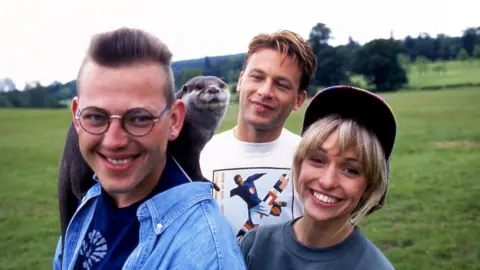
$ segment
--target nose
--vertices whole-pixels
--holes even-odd
[[[265,80],[265,82],[258,88],[257,93],[261,95],[262,96],[267,96],[267,97],[272,95],[273,94],[272,89],[272,84],[269,80]]]
[[[128,135],[124,129],[123,130],[121,119],[112,119],[109,127],[107,131],[105,132],[102,144],[105,148],[113,150],[126,147],[128,143]]]
[[[322,174],[320,178],[319,176],[319,182],[321,187],[326,190],[333,189],[338,186],[338,180],[339,174],[338,169],[335,165],[331,164],[329,164],[327,168],[324,170],[323,175]]]
[[[208,93],[213,94],[217,94],[219,91],[220,90],[216,87],[210,87],[207,91]]]

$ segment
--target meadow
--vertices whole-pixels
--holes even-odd
[[[390,184],[385,207],[361,222],[361,228],[386,255],[397,269],[480,269],[480,185],[478,179],[480,172],[480,88],[471,87],[438,91],[405,91],[381,95],[391,104],[398,121],[398,135],[392,158]],[[51,269],[53,256],[59,233],[56,180],[56,174],[66,132],[71,119],[70,110],[49,110],[5,109],[0,111],[0,178],[2,183],[0,192],[0,269]],[[305,104],[299,111],[292,113],[287,122],[287,128],[298,134],[301,126]],[[236,104],[232,104],[218,132],[231,128],[235,124],[238,108]]]
[[[457,88],[469,85],[480,87],[480,60],[463,61],[439,61],[427,63],[422,67],[421,65],[416,63],[405,66],[406,74],[408,78],[408,84],[403,88],[410,90],[417,90],[426,89],[430,90],[434,89],[451,88]],[[352,84],[367,89],[373,89],[373,86],[369,86],[362,76],[355,75],[351,76]]]

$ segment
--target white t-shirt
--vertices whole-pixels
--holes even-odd
[[[303,214],[303,208],[293,184],[291,173],[293,156],[301,137],[284,128],[279,138],[272,142],[264,143],[251,143],[239,141],[234,135],[234,128],[216,135],[208,142],[200,156],[200,164],[203,175],[220,187],[220,193],[213,189],[213,196],[230,223],[235,235],[242,236],[249,230],[256,226],[281,223],[291,220]],[[244,181],[240,184],[240,177]]]

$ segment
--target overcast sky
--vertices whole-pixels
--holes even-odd
[[[65,82],[74,79],[90,38],[95,33],[125,26],[142,28],[160,37],[169,47],[174,55],[174,61],[192,58],[245,52],[249,41],[255,34],[262,32],[271,32],[281,29],[289,29],[297,32],[307,39],[310,30],[318,22],[323,22],[331,29],[334,39],[329,43],[334,45],[347,43],[349,35],[362,44],[374,38],[388,38],[392,29],[395,38],[402,38],[409,34],[415,36],[422,32],[427,32],[434,36],[438,33],[444,33],[448,35],[460,35],[466,27],[480,26],[480,0],[435,1],[431,0],[364,0],[360,1],[332,0],[327,1],[315,0],[310,1],[294,0],[244,0],[240,1],[216,0],[135,1],[113,0],[80,0],[76,1],[32,0],[0,0],[0,78],[11,77],[21,90],[26,81],[38,80],[43,84],[48,84],[55,80]]]

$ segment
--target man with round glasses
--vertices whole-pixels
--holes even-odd
[[[63,247],[61,238],[57,246],[54,261],[54,269],[208,269],[212,268],[245,269],[243,258],[228,223],[211,194],[212,182],[192,182],[172,156],[166,153],[168,141],[176,139],[182,127],[186,112],[185,104],[180,100],[175,100],[173,75],[171,68],[171,54],[166,45],[154,37],[140,30],[123,28],[118,30],[99,34],[93,38],[77,78],[78,95],[72,102],[73,123],[78,134],[80,153],[95,173],[94,178],[97,182],[86,194],[69,223]]]

